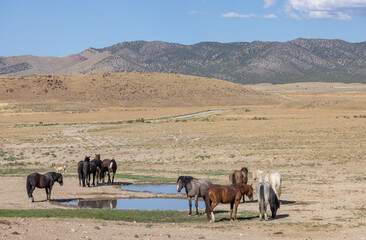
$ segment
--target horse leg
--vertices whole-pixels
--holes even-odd
[[[213,210],[219,203],[220,202],[215,203],[217,202],[213,202],[211,206],[212,207],[208,207],[211,209],[209,209],[211,213],[211,218],[210,222],[215,222],[215,218]]]
[[[112,184],[114,183],[115,171],[113,171]]]
[[[112,183],[111,182],[110,173],[111,172],[109,168],[108,171],[108,184]]]
[[[195,203],[196,211],[196,215],[195,215],[197,218],[198,214],[198,193],[195,197]]]
[[[187,216],[191,216],[192,210],[192,199],[193,198],[189,197],[189,215]]]
[[[28,194],[29,198],[29,200],[30,202],[34,202],[34,198],[32,194],[35,189],[35,186],[32,185],[31,189],[30,189]]]
[[[267,205],[265,202],[264,207],[264,218],[267,222],[268,221],[267,210]]]
[[[93,184],[91,185],[95,186],[95,177],[96,173],[93,173]]]
[[[237,216],[238,206],[240,202],[240,198],[237,202],[236,200],[234,207],[235,207],[234,212],[234,221],[237,221]]]
[[[87,174],[87,184],[89,188],[90,186],[90,182],[91,174],[89,174],[91,173]]]
[[[49,192],[47,186],[45,189],[47,201],[49,201]]]
[[[52,188],[52,184],[49,189],[49,193],[48,194],[49,198],[48,201],[51,201],[51,196]]]
[[[229,220],[232,221],[232,216],[233,210],[234,202],[231,202],[230,205],[230,216]]]

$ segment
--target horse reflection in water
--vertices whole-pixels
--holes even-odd
[[[112,199],[110,200],[99,200],[85,201],[81,201],[78,203],[78,207],[92,208],[109,209],[115,209],[117,205],[117,199]]]

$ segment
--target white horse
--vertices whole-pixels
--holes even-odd
[[[270,173],[266,174],[265,179],[264,177],[264,182],[269,182],[272,187],[278,198],[279,199],[280,199],[281,193],[282,179],[281,175],[277,172],[272,172],[274,173]]]
[[[281,175],[277,172],[269,173],[266,174],[264,171],[260,170],[256,170],[254,171],[253,172],[253,180],[252,178],[253,183],[258,180],[259,183],[263,182],[267,182],[270,183],[278,198],[279,199],[280,199],[282,183],[282,179]]]
[[[264,181],[263,180],[262,177],[264,174],[264,172],[260,170],[256,170],[252,172],[253,177],[252,180],[253,183],[258,180],[260,182]]]

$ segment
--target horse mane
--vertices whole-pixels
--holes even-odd
[[[185,183],[191,182],[193,179],[197,179],[191,176],[179,176],[178,180],[176,181],[179,182],[180,180],[183,181]]]

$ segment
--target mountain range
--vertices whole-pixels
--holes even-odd
[[[366,83],[366,42],[356,43],[351,43],[340,40],[310,39],[299,38],[288,42],[235,42],[231,43],[203,42],[191,45],[186,45],[156,41],[148,42],[144,41],[122,42],[109,47],[99,49],[91,48],[79,53],[62,57],[40,57],[28,55],[9,57],[0,57],[0,75],[19,76],[26,76],[56,74],[71,75],[104,72],[174,73],[220,79],[240,84],[272,83],[276,84],[298,82],[340,82],[349,83],[353,82]]]

